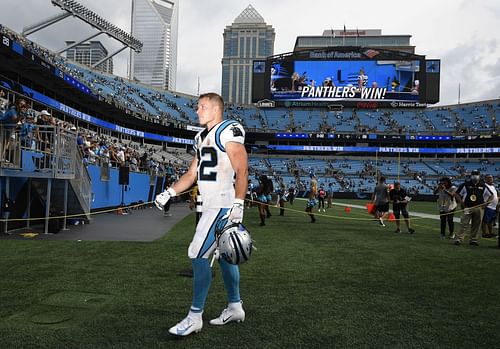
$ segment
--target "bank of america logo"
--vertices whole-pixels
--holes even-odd
[[[372,58],[378,55],[381,52],[371,49],[368,50],[363,53],[367,56],[367,57]]]

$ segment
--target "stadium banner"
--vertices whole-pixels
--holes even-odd
[[[192,125],[187,125],[186,128],[188,130],[198,132],[203,130],[205,128],[201,127]]]
[[[67,83],[87,94],[92,95],[90,88],[83,83],[71,76],[65,73],[56,67],[52,64],[48,62],[38,55],[24,48],[21,44],[16,41],[11,39],[3,34],[2,37],[2,46],[9,47],[12,51],[25,58],[45,68],[49,71],[54,75],[62,79]]]
[[[322,152],[346,152],[387,153],[417,153],[438,154],[436,153],[445,154],[463,154],[500,153],[500,147],[457,148],[431,148],[409,147],[393,147],[345,146],[315,146],[283,145],[268,145],[267,148],[271,150],[286,151],[299,151]]]
[[[53,109],[75,118],[109,130],[132,136],[149,139],[166,142],[190,145],[194,143],[194,139],[187,139],[150,133],[128,128],[102,120],[75,109],[44,95],[26,86],[12,82],[13,81],[0,78],[0,85],[4,87],[20,93],[32,99]]]
[[[303,107],[326,106],[333,104],[368,109],[373,109],[381,107],[406,108],[425,107],[425,56],[395,51],[357,47],[345,47],[308,51],[301,51],[269,57],[266,62],[266,66],[268,77],[265,88],[269,90],[268,99],[276,102],[276,105],[288,107]]]
[[[2,45],[10,48],[12,51],[25,58],[32,61],[37,64],[47,69],[52,73],[54,73],[56,69],[54,65],[46,61],[42,58],[36,54],[24,48],[23,45],[16,41],[11,39],[3,34],[2,36]]]
[[[4,35],[2,35],[2,46],[7,46],[5,47],[11,48],[12,46],[12,44],[13,40],[12,40],[8,37]]]

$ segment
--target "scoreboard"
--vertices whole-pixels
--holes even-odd
[[[341,106],[373,109],[382,107],[403,108],[425,107],[429,103],[439,102],[439,82],[440,60],[426,60],[425,56],[392,50],[355,47],[334,47],[323,50],[301,51],[268,57],[265,61],[254,61],[252,98],[254,103],[258,102],[287,107]]]

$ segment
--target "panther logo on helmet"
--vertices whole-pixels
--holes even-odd
[[[253,248],[253,241],[247,229],[241,224],[230,224],[225,226],[222,230],[216,232],[217,240],[218,244],[219,256],[229,263],[235,265],[244,263],[250,258]]]

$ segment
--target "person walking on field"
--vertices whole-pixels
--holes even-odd
[[[195,137],[194,146],[195,156],[187,172],[174,184],[156,197],[155,203],[161,210],[171,198],[187,190],[196,182],[203,198],[202,215],[196,227],[196,231],[188,249],[188,256],[191,260],[193,272],[193,288],[191,305],[186,317],[168,330],[170,334],[183,337],[201,331],[203,324],[202,317],[206,300],[212,279],[209,257],[215,251],[216,245],[215,227],[231,223],[240,224],[243,219],[244,201],[248,184],[248,157],[244,146],[245,132],[242,126],[235,120],[223,120],[224,104],[222,97],[214,93],[207,93],[199,96],[197,112],[200,124],[205,127]],[[232,322],[241,322],[246,319],[240,296],[240,275],[238,265],[230,264],[222,258],[218,258],[227,295],[228,305],[219,316],[209,321],[211,325],[219,326]]]
[[[385,227],[383,219],[389,210],[389,187],[385,184],[386,178],[383,176],[381,176],[377,185],[374,190],[372,197],[372,202],[375,206],[375,217],[379,222],[381,226]]]

